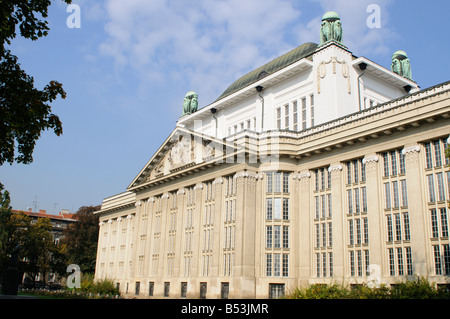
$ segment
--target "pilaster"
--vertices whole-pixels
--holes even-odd
[[[367,213],[369,233],[369,246],[370,266],[371,276],[381,275],[377,269],[386,269],[385,265],[386,265],[384,256],[386,256],[385,245],[386,239],[383,230],[385,227],[385,222],[382,205],[380,206],[383,201],[382,183],[379,180],[379,176],[381,175],[379,165],[379,156],[375,154],[368,154],[363,160],[363,164],[365,165],[366,175],[367,207]],[[380,279],[374,277],[373,279],[378,281]]]
[[[424,224],[427,225],[426,218],[426,204],[422,195],[422,191],[426,193],[426,185],[423,184],[422,173],[420,162],[420,155],[421,147],[418,145],[412,145],[404,148],[402,152],[405,158],[408,204],[410,221],[411,245],[413,268],[414,275],[427,275],[427,256],[428,248]]]

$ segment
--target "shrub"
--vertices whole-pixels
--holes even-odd
[[[285,298],[294,299],[438,299],[450,299],[450,293],[445,289],[436,289],[434,284],[430,283],[424,278],[418,278],[418,280],[401,282],[390,286],[382,285],[379,287],[371,288],[366,285],[357,285],[351,286],[351,288],[336,284],[329,285],[325,284],[316,284],[303,288],[297,288]]]

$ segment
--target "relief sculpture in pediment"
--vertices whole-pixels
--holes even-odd
[[[195,153],[194,144],[192,139],[183,135],[180,135],[177,142],[174,145],[170,152],[168,159],[171,169],[172,169],[192,163],[195,159]]]

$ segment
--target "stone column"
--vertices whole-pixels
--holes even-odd
[[[421,276],[424,276],[428,275],[427,258],[429,248],[427,244],[428,240],[426,237],[427,213],[424,209],[426,206],[426,196],[423,196],[427,189],[427,185],[423,182],[420,161],[420,155],[421,147],[418,145],[412,145],[404,148],[402,152],[405,158],[408,204],[410,224],[411,246],[413,269],[414,274]]]
[[[182,245],[184,236],[183,219],[185,209],[184,202],[186,192],[184,188],[177,190],[177,206],[176,231],[176,235],[174,252],[175,252],[174,264],[173,275],[175,278],[183,276],[183,272],[184,250]]]
[[[161,198],[162,203],[161,204],[161,210],[162,214],[161,216],[159,252],[158,272],[157,273],[159,277],[167,277],[167,253],[168,249],[167,247],[168,239],[167,241],[168,236],[168,232],[167,221],[168,217],[170,214],[169,197],[169,193],[164,193]]]
[[[256,174],[248,171],[244,171],[236,174],[237,191],[236,200],[236,218],[235,241],[235,256],[233,272],[233,278],[241,277],[240,298],[250,298],[255,296],[255,256],[254,252],[255,232],[255,196]]]
[[[203,184],[199,183],[194,187],[195,195],[195,204],[194,227],[194,232],[192,244],[193,254],[192,258],[191,271],[191,277],[201,277],[202,273],[202,252],[203,248],[201,238],[203,228],[202,225],[202,220],[203,212],[202,208],[204,207],[203,202]],[[196,292],[199,287],[195,287]]]
[[[385,224],[384,209],[380,204],[384,203],[383,196],[383,186],[379,179],[380,174],[378,162],[380,158],[375,154],[368,154],[363,160],[366,170],[367,209],[368,208],[367,216],[368,220],[369,240],[369,253],[370,261],[369,270],[371,274],[370,283],[376,285],[380,284],[383,267],[383,265],[386,265],[385,261],[386,251],[385,245],[386,239],[384,235]],[[385,271],[384,275],[389,275]]]
[[[213,222],[214,226],[212,249],[213,252],[212,257],[213,258],[211,268],[211,277],[216,277],[220,276],[220,264],[222,260],[222,252],[220,248],[220,244],[222,236],[222,230],[223,228],[221,224],[222,219],[222,215],[224,214],[222,205],[223,203],[223,189],[222,191],[223,179],[221,178],[216,178],[213,183],[214,187],[214,218]]]
[[[299,285],[302,286],[309,283],[309,277],[310,279],[312,274],[311,267],[312,258],[311,251],[312,247],[311,236],[311,230],[313,226],[311,222],[311,187],[310,183],[311,177],[311,173],[308,171],[297,174],[297,178],[299,181],[299,200],[298,204],[299,210],[296,212],[299,217],[298,222],[298,231],[296,232],[294,240],[296,240],[298,244],[296,263],[299,267],[298,271],[299,277]]]

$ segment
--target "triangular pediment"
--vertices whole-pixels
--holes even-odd
[[[161,146],[129,186],[128,189],[171,175],[172,176],[179,174],[193,167],[207,163],[212,163],[219,164],[226,161],[226,156],[234,153],[237,148],[233,143],[227,143],[226,141],[219,139],[183,128],[177,127]]]

